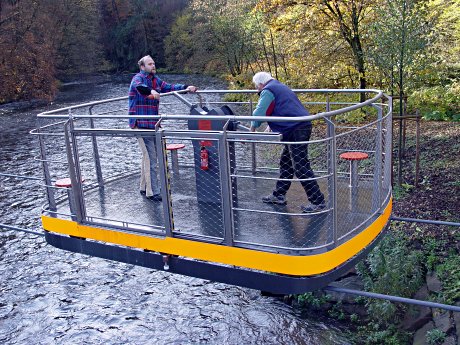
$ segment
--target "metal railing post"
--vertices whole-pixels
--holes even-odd
[[[46,187],[46,191],[49,208],[52,211],[57,211],[57,207],[55,198],[54,193],[54,189],[50,187],[52,182],[51,179],[49,169],[46,152],[46,147],[42,136],[40,133],[40,129],[41,125],[39,120],[38,134],[40,151],[40,156],[42,164],[45,182]]]
[[[257,167],[257,163],[256,158],[257,160],[256,153],[256,145],[255,143],[251,143],[251,155],[252,159],[251,164],[251,169],[252,175],[255,175],[256,173]],[[253,110],[253,103],[251,99],[249,103],[250,105],[250,113],[252,116]]]
[[[74,207],[75,215],[77,222],[81,223],[85,216],[84,208],[83,203],[83,199],[81,193],[81,174],[79,169],[78,156],[78,152],[76,148],[76,142],[74,136],[72,132],[73,128],[73,119],[71,113],[69,109],[69,119],[66,123],[64,133],[65,135],[67,158],[69,166],[69,175],[71,182],[71,188],[70,186],[72,192],[69,196],[69,206],[71,202]]]
[[[376,138],[374,166],[373,192],[372,197],[372,210],[377,211],[380,207],[382,200],[381,196],[382,194],[382,131],[382,107],[374,104],[373,107],[377,109],[377,114],[378,114],[376,126]]]
[[[233,214],[232,191],[232,186],[230,172],[230,161],[229,148],[227,140],[227,128],[229,124],[228,120],[223,128],[223,132],[219,139],[219,150],[218,148],[219,156],[220,179],[223,214],[224,238],[224,243],[228,246],[233,246]]]
[[[161,118],[156,124],[154,133],[155,137],[158,165],[158,176],[160,181],[164,220],[165,220],[165,228],[166,236],[172,237],[174,228],[173,208],[170,189],[170,179],[168,166],[167,161],[167,154],[166,147],[165,143],[163,139],[164,130],[159,127],[160,126]]]
[[[419,183],[420,171],[420,114],[418,108],[416,111],[416,141],[415,146],[416,150],[415,165],[415,187],[418,187]]]
[[[102,175],[102,171],[100,162],[100,158],[98,150],[97,139],[95,135],[92,136],[93,155],[95,163],[96,174],[99,187],[104,187],[104,183]],[[95,128],[93,119],[91,116],[90,121],[90,128],[94,129]],[[89,110],[89,114],[93,116],[92,112],[93,106],[90,106]]]
[[[391,190],[392,160],[392,115],[390,110],[388,116],[386,116],[385,133],[385,138],[384,159],[385,157],[384,164],[384,178],[383,187],[386,193]]]
[[[332,211],[330,217],[331,217],[332,237],[334,247],[337,246],[338,232],[338,223],[337,219],[338,217],[337,196],[336,189],[337,183],[337,179],[336,142],[336,134],[335,125],[331,119],[326,117],[324,118],[327,123],[327,137],[329,138],[328,151],[328,173],[330,177],[328,179],[328,193],[329,195],[328,206]]]

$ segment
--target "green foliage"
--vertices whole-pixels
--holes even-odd
[[[206,68],[212,68],[222,74],[226,73],[235,76],[239,75],[247,71],[249,59],[251,54],[256,51],[253,45],[254,41],[253,36],[254,28],[251,24],[251,16],[248,14],[254,5],[255,1],[238,2],[194,0],[190,2],[190,9],[192,16],[191,21],[194,25],[190,34],[193,38],[195,47],[197,47],[194,51],[194,57],[206,61]],[[177,42],[184,41],[183,37],[170,36],[168,43],[171,45],[177,45]],[[184,63],[190,63],[190,61],[184,61]],[[218,71],[223,67],[225,70]]]
[[[388,0],[383,3],[383,10],[379,14],[375,21],[371,26],[369,38],[372,43],[367,48],[367,53],[370,60],[390,81],[390,89],[393,93],[396,85],[401,99],[406,93],[408,79],[418,74],[417,71],[423,68],[426,62],[421,54],[431,42],[430,37],[432,30],[436,23],[435,16],[431,16],[425,2],[421,2],[416,0]],[[403,116],[403,108],[401,103],[398,112]]]
[[[160,67],[186,72],[207,73],[222,76],[231,75],[235,86],[251,89],[250,76],[257,71],[266,70],[293,88],[350,88],[365,83],[371,88],[393,90],[394,81],[399,81],[399,88],[408,94],[411,109],[420,109],[426,119],[452,120],[460,121],[459,97],[460,63],[460,0],[406,1],[401,0],[353,1],[340,1],[336,0],[301,2],[278,0],[233,2],[225,0],[181,0],[171,1],[149,0],[47,1],[22,0],[5,2],[1,5],[0,38],[3,53],[0,62],[0,103],[15,100],[37,98],[52,98],[56,90],[56,77],[65,77],[110,70],[137,71],[136,61],[145,54],[151,54]],[[369,114],[357,111],[337,120],[358,123]],[[324,111],[324,106],[310,108],[312,113]],[[22,67],[30,64],[35,67],[31,70]]]
[[[247,102],[248,100],[248,96],[240,93],[228,93],[223,97],[223,101],[226,102]],[[256,100],[253,104],[254,107],[257,103],[257,101]]]
[[[445,242],[436,239],[431,237],[423,238],[423,249],[425,256],[425,265],[428,271],[432,271],[435,267],[441,260],[440,252],[445,245]]]
[[[408,183],[402,183],[401,186],[406,192],[410,192],[415,186]]]
[[[444,262],[436,267],[436,272],[438,276],[442,283],[443,288],[442,291],[443,298],[447,304],[451,304],[456,302],[460,300],[460,257],[457,253],[453,253],[445,259]]]
[[[357,340],[356,343],[370,345],[405,345],[410,343],[411,338],[411,334],[407,332],[400,330],[396,326],[392,325],[384,328],[383,330],[379,324],[371,322],[369,325],[363,326],[358,327],[358,333],[356,336]]]
[[[328,314],[332,317],[338,320],[345,320],[346,318],[345,312],[343,310],[341,301],[338,302],[332,306],[332,308],[328,310]]]
[[[427,332],[426,337],[427,343],[430,345],[439,345],[443,343],[446,337],[446,334],[442,331],[438,329],[434,329]]]
[[[356,337],[359,344],[374,345],[402,345],[409,344],[411,339],[410,333],[403,331],[392,325],[384,329],[381,329],[379,324],[373,323],[371,322],[369,325],[358,327],[358,333]]]
[[[412,296],[423,282],[422,252],[409,249],[408,244],[402,233],[390,232],[370,254],[365,261],[357,265],[357,272],[362,277],[366,290],[384,294],[395,295],[406,297]],[[374,300],[369,300],[367,305],[370,315],[378,319],[381,323],[391,324],[397,322],[401,307],[388,301]]]
[[[165,56],[169,66],[176,71],[187,72],[192,72],[203,71],[206,65],[207,59],[205,54],[199,56],[199,48],[195,43],[192,28],[194,24],[192,15],[189,10],[182,14],[183,15],[178,16],[173,25],[170,33],[165,39]]]
[[[310,292],[298,295],[297,296],[297,302],[302,305],[311,306],[309,307],[319,308],[325,303],[327,303],[328,299],[328,295],[324,294],[319,294]]]
[[[254,89],[255,89],[254,85],[252,81],[252,76],[254,76],[250,73],[245,73],[247,74],[243,74],[235,76],[229,76],[226,78],[229,85],[229,89],[233,90]]]
[[[456,121],[460,121],[460,80],[451,84],[443,86],[436,86],[423,88],[413,92],[409,99],[409,107],[412,109],[418,109],[426,120],[442,120],[446,121],[451,120]]]
[[[165,64],[164,49],[164,39],[169,33],[176,16],[187,4],[187,0],[166,1],[152,0],[148,1],[134,0],[123,1],[119,0],[100,0],[100,18],[103,29],[100,33],[102,44],[104,48],[106,57],[113,63],[118,71],[123,71],[127,70],[134,71],[138,70],[136,62],[143,56],[148,54],[152,55],[158,67],[163,67]]]
[[[367,115],[365,111],[358,109],[359,110],[355,110],[342,114],[336,116],[336,119],[338,123],[345,123],[358,124],[363,123],[367,119]]]
[[[358,323],[359,319],[359,316],[356,314],[351,314],[350,317],[350,321],[353,323]]]
[[[393,196],[395,200],[399,200],[403,198],[407,193],[407,189],[406,189],[401,185],[402,186],[395,185],[392,190]]]

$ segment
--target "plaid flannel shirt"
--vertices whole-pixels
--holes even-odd
[[[158,115],[159,104],[159,100],[153,99],[147,99],[148,95],[143,95],[135,88],[138,86],[145,86],[155,90],[159,93],[162,93],[186,89],[189,86],[182,84],[168,84],[152,73],[148,74],[143,71],[139,71],[133,78],[130,85],[128,97],[129,115]],[[128,125],[132,128],[143,128],[154,129],[157,121],[153,119],[131,118]]]

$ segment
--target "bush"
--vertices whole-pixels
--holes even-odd
[[[423,118],[429,120],[460,121],[460,80],[450,84],[451,85],[427,87],[414,92],[409,98],[409,103],[408,105],[409,111],[414,111],[415,109],[419,109]]]
[[[429,331],[426,335],[427,343],[430,345],[435,345],[442,344],[444,341],[446,337],[446,334],[442,331],[438,329],[436,329]]]
[[[357,265],[357,272],[362,277],[366,290],[384,294],[406,297],[412,296],[419,288],[423,282],[423,276],[422,253],[409,248],[407,240],[402,233],[389,232],[388,234],[374,250],[369,255],[365,261]],[[393,324],[398,321],[398,317],[402,312],[404,307],[385,300],[368,300],[367,305],[369,314],[382,323]]]
[[[447,257],[443,263],[436,268],[436,272],[443,285],[443,290],[442,292],[445,303],[452,304],[456,301],[460,300],[460,258],[457,253],[453,253],[448,257]]]

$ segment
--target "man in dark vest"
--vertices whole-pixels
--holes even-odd
[[[291,181],[295,174],[301,183],[307,195],[311,205],[301,206],[302,211],[306,213],[317,212],[325,208],[325,199],[317,183],[308,158],[308,143],[312,129],[312,125],[310,121],[267,121],[271,131],[282,133],[282,141],[287,142],[300,142],[297,144],[286,144],[280,158],[280,177],[272,194],[262,198],[262,202],[282,205],[286,204],[286,194],[291,185]],[[273,78],[269,72],[258,72],[253,76],[253,81],[259,92],[260,97],[256,108],[253,113],[253,116],[299,117],[309,116],[309,112],[302,104],[295,94],[290,88]],[[258,121],[251,121],[251,131],[256,131],[254,130],[262,124]]]

